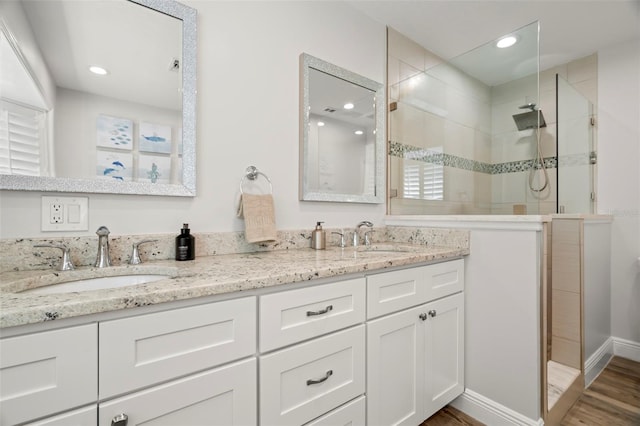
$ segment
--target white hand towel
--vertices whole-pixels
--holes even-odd
[[[271,194],[242,194],[238,208],[237,216],[245,219],[245,238],[250,243],[276,241],[277,233],[275,222],[274,200]]]

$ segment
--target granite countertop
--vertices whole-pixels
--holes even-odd
[[[301,249],[198,257],[195,261],[179,262],[166,260],[149,262],[139,265],[126,265],[101,268],[86,267],[64,272],[50,270],[7,272],[0,275],[0,328],[4,328],[157,304],[167,302],[250,290],[317,279],[378,270],[393,267],[451,259],[469,254],[469,248],[433,247],[422,245],[382,243],[367,247],[329,248],[325,250]],[[20,293],[25,290],[51,284],[90,278],[129,274],[162,274],[171,277],[153,282],[118,288],[68,293],[48,294]]]

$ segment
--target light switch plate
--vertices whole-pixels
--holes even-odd
[[[88,230],[88,197],[42,196],[41,223],[41,229],[43,232],[52,231],[84,231]]]

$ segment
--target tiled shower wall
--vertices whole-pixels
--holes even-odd
[[[486,85],[461,72],[403,35],[389,27],[388,34],[388,70],[389,102],[397,102],[389,113],[390,147],[389,165],[391,198],[389,204],[390,214],[543,214],[556,212],[556,122],[555,74],[559,73],[592,102],[596,102],[597,61],[594,55],[540,73],[540,99],[538,99],[538,83],[535,75],[492,87]],[[511,115],[521,112],[518,106],[531,102],[536,103],[544,115],[548,127],[540,129],[540,144],[549,180],[548,186],[540,193],[529,189],[529,170],[536,153],[536,134],[532,130],[518,131]],[[414,199],[403,197],[405,174],[407,168],[426,164],[442,165],[444,186],[441,200]],[[534,179],[533,188],[541,188],[542,182]]]

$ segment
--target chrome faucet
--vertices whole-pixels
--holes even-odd
[[[64,246],[52,244],[53,245],[34,245],[34,247],[41,248],[54,248],[62,250],[62,258],[59,264],[57,269],[60,271],[66,271],[76,269],[70,258],[70,249]]]
[[[359,245],[359,239],[360,241],[359,235],[359,231],[361,227],[365,226],[369,228],[373,228],[373,223],[369,221],[361,221],[361,222],[357,224],[356,228],[353,235],[353,246],[356,247]]]
[[[96,261],[94,266],[100,268],[107,267],[111,266],[111,261],[109,251],[109,245],[108,236],[110,232],[106,226],[100,226],[96,232],[99,238],[98,243],[98,249]]]

